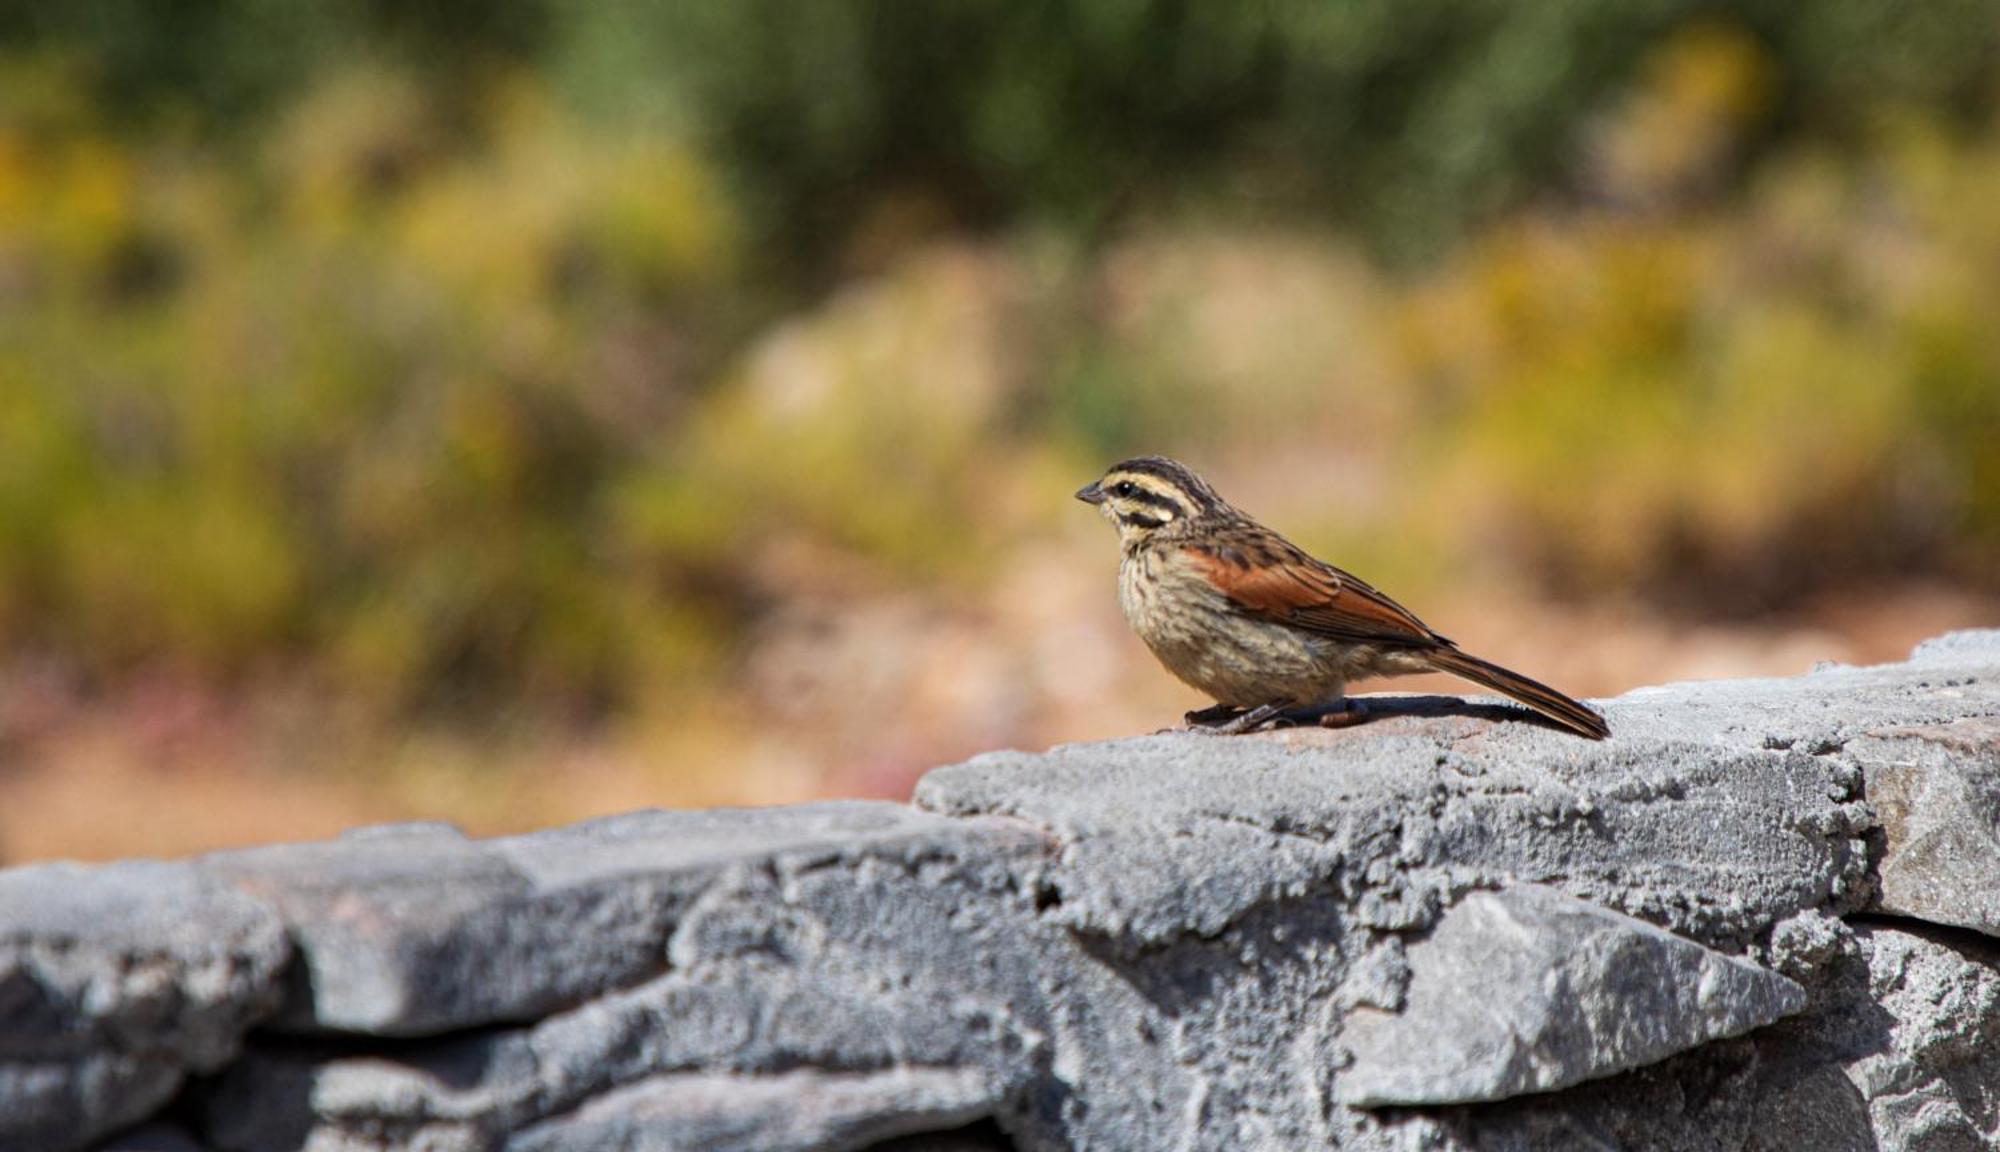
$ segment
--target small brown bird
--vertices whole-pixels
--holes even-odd
[[[1075,494],[1117,526],[1122,550],[1119,599],[1127,620],[1160,661],[1182,681],[1216,699],[1219,707],[1187,714],[1189,724],[1219,724],[1218,732],[1244,732],[1278,720],[1327,716],[1348,707],[1343,694],[1349,680],[1440,671],[1460,676],[1510,697],[1579,735],[1598,740],[1610,733],[1603,717],[1559,691],[1466,653],[1393,600],[1352,575],[1316,559],[1223,500],[1195,473],[1169,458],[1150,456],[1123,461]]]

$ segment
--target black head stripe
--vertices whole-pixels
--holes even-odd
[[[1120,495],[1115,498],[1121,502],[1146,506],[1166,513],[1170,516],[1185,516],[1188,510],[1183,503],[1172,496],[1141,486],[1136,486],[1129,495]]]
[[[1127,511],[1119,514],[1119,518],[1122,522],[1134,525],[1147,530],[1157,530],[1165,525],[1165,519],[1149,515],[1145,513]]]

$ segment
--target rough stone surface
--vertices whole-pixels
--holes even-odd
[[[1615,737],[1598,745],[1527,724],[1497,725],[1483,718],[1515,709],[1473,709],[1481,715],[1394,715],[1354,729],[1298,730],[1229,741],[1179,734],[1058,748],[1045,754],[998,753],[932,772],[918,785],[917,804],[940,812],[1010,814],[1051,830],[1066,846],[1054,878],[1064,921],[1081,931],[1143,943],[1213,933],[1249,907],[1332,883],[1358,889],[1363,912],[1384,927],[1419,925],[1454,891],[1521,881],[1545,882],[1714,945],[1742,949],[1776,921],[1807,907],[1859,908],[1869,898],[1866,835],[1874,828],[1860,769],[1841,749],[1870,732],[2000,715],[2000,676],[1967,672],[1963,687],[1941,694],[1930,666],[1914,664],[1865,669],[1832,667],[1798,679],[1707,682],[1638,690],[1603,704]],[[1934,660],[1976,660],[1979,648],[1939,647]]]
[[[532,1021],[560,1007],[639,981],[668,967],[665,943],[690,904],[722,874],[782,854],[794,857],[834,856],[895,843],[918,850],[965,833],[889,803],[837,802],[791,809],[702,812],[645,811],[512,838],[476,842],[441,824],[393,826],[318,844],[286,845],[207,857],[199,866],[279,910],[301,953],[299,977],[278,1024],[290,1030],[356,1032],[386,1036],[430,1035],[497,1023]]]
[[[630,816],[491,842],[424,825],[176,863],[0,873],[0,1152],[122,1148],[511,1150],[730,1148],[895,1150],[1053,1149],[1964,1149],[2000,1147],[2000,942],[1994,941],[1994,731],[2000,720],[2000,632],[1942,637],[1897,666],[1821,669],[1794,679],[1667,685],[1604,702],[1616,736],[1597,745],[1542,728],[1506,705],[1378,697],[1365,725],[1231,738],[1180,734],[983,757],[929,774],[912,806],[870,803]]]
[[[1867,793],[1882,830],[1886,848],[1881,866],[1879,905],[1883,910],[2000,936],[2000,718],[1985,716],[1937,726],[1893,729],[1855,741],[1848,749],[1863,765]]]
[[[1862,922],[1834,931],[1830,951],[1791,961],[1808,982],[1809,1010],[1737,1040],[1711,1045],[1639,1071],[1554,1094],[1526,1096],[1495,1104],[1407,1113],[1357,1143],[1356,1147],[1492,1152],[1525,1152],[1572,1148],[1650,1150],[1742,1149],[1751,1152],[1980,1152],[2000,1147],[2000,949],[1970,934],[1888,922]]]
[[[281,926],[266,908],[214,883],[186,865],[141,862],[100,867],[57,864],[0,871],[0,1149],[42,1152],[82,1146],[94,1138],[145,1117],[172,1097],[188,1074],[215,1071],[235,1055],[244,1030],[275,1007],[288,950]]]
[[[350,1041],[307,1038],[257,1044],[222,1078],[207,1107],[213,1140],[228,1149],[367,1148],[621,1147],[613,1133],[656,1128],[670,1103],[690,1108],[689,1130],[743,1131],[743,1139],[804,1140],[811,1131],[888,1136],[926,1125],[946,1129],[995,1112],[1024,1086],[1044,1057],[1040,1022],[1015,1010],[1035,1005],[1018,969],[1025,967],[1009,937],[1025,899],[1014,883],[1016,860],[1039,858],[1046,845],[1027,829],[988,821],[953,821],[889,804],[840,804],[685,815],[652,812],[566,830],[575,847],[566,873],[551,865],[543,875],[585,878],[577,899],[599,905],[592,883],[619,867],[643,893],[670,890],[675,896],[646,952],[651,978],[553,1012],[532,1025],[482,1030],[425,1044],[356,1053]],[[774,1129],[757,1120],[781,1085],[802,1086],[801,1068],[826,1074],[812,1084],[822,1115]],[[574,967],[600,956],[581,944],[561,948],[547,963]],[[629,958],[604,956],[608,973],[632,971]],[[670,882],[667,871],[678,860],[686,873]]]
[[[638,1152],[811,1152],[862,1147],[916,1129],[936,1129],[992,1113],[995,1101],[985,1078],[970,1070],[894,1068],[876,1073],[829,1073],[802,1070],[762,1078],[702,1073],[669,1075],[615,1091],[565,1116],[532,1127],[506,1142],[507,1152],[593,1152],[610,1147]]]
[[[1555,1089],[1651,1063],[1714,1039],[1735,1036],[1802,1009],[1805,991],[1783,976],[1537,884],[1469,894],[1441,918],[1431,935],[1408,949],[1409,986],[1400,1012],[1361,1006],[1347,1015],[1340,1039],[1354,1059],[1337,1084],[1340,1101],[1360,1107],[1496,1100]]]
[[[1836,1017],[1822,1023],[1846,1055],[1842,1070],[1867,1111],[1872,1130],[1882,1146],[1925,1150],[1992,1149],[2000,1146],[2000,949],[1942,932],[1875,925],[1859,930],[1856,953],[1834,975],[1853,1011],[1844,1028]]]

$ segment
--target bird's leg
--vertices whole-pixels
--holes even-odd
[[[1184,723],[1190,727],[1209,727],[1231,719],[1238,714],[1238,709],[1233,706],[1224,704],[1217,704],[1208,708],[1190,711],[1184,713]]]
[[[1281,715],[1286,707],[1279,703],[1268,703],[1248,710],[1225,723],[1211,729],[1215,734],[1230,735],[1252,731]]]

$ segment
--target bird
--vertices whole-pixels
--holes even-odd
[[[1438,671],[1450,673],[1510,697],[1575,735],[1597,740],[1610,735],[1604,717],[1561,691],[1470,654],[1369,583],[1318,559],[1226,501],[1191,468],[1161,455],[1124,459],[1074,494],[1115,525],[1120,542],[1119,599],[1125,618],[1158,660],[1180,680],[1216,700],[1216,707],[1186,713],[1188,727],[1236,734],[1308,717],[1322,723],[1359,710],[1345,695],[1349,681]]]

